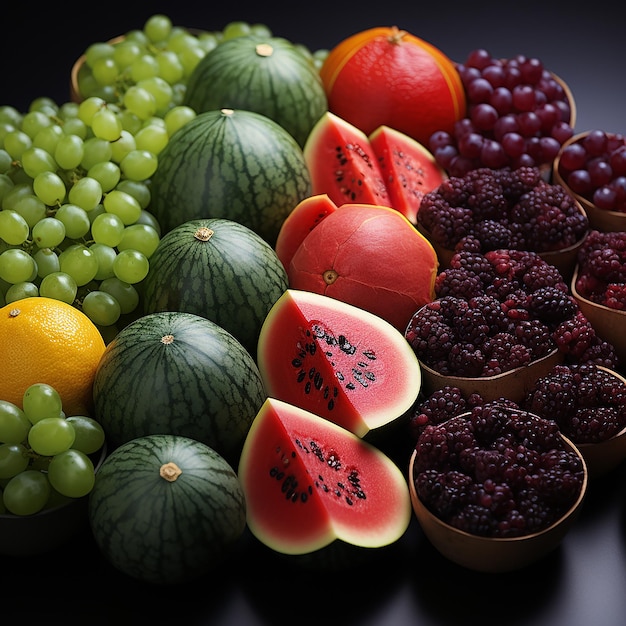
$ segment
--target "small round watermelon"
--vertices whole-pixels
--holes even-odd
[[[255,357],[259,332],[264,319],[274,303],[288,287],[287,273],[273,248],[256,233],[240,223],[220,218],[189,220],[163,236],[150,260],[150,269],[142,284],[144,313],[162,311],[184,311],[206,317],[234,335],[251,354]]]
[[[256,362],[236,338],[214,322],[198,315],[180,311],[162,311],[142,316],[121,330],[107,346],[96,371],[93,390],[95,418],[103,425],[109,443],[114,448],[136,437],[154,434],[172,434],[189,437],[205,443],[232,463],[236,460],[251,423],[266,397],[266,393]]]
[[[218,569],[234,548],[246,527],[246,507],[244,493],[233,467],[211,447],[190,438],[161,434],[136,438],[117,448],[105,459],[96,476],[96,480],[88,499],[88,519],[96,543],[103,554],[115,568],[133,578],[144,582],[165,585],[181,584]]]
[[[151,202],[147,208],[158,221],[164,234],[188,220],[219,217],[239,222],[256,232],[273,246],[282,222],[295,206],[311,193],[311,180],[302,149],[288,131],[267,116],[255,112],[239,109],[225,108],[200,113],[175,133],[159,155],[158,167],[151,179]]]

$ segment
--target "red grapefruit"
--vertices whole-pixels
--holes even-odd
[[[464,117],[466,112],[466,97],[460,77],[453,61],[435,46],[412,34],[393,26],[372,28],[358,32],[342,41],[329,52],[320,70],[320,75],[327,95],[329,110],[353,124],[369,135],[379,126],[386,125],[405,133],[426,146],[431,135],[438,130],[452,132],[454,123]]]

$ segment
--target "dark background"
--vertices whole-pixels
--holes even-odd
[[[222,570],[195,583],[165,590],[136,583],[113,570],[100,558],[87,530],[65,547],[38,558],[20,559],[0,556],[0,619],[9,621],[10,612],[19,614],[22,623],[122,625],[133,623],[180,626],[217,624],[245,626],[336,623],[372,626],[416,624],[431,626],[482,623],[517,626],[620,626],[626,617],[625,470],[624,464],[604,479],[592,483],[580,518],[559,549],[532,567],[505,575],[476,574],[447,562],[431,548],[414,520],[393,561],[351,572],[324,573],[303,571],[288,560],[270,558],[248,537]],[[90,43],[106,40],[142,25],[151,14],[164,12],[178,25],[219,31],[231,20],[266,23],[274,33],[314,49],[329,48],[351,34],[373,26],[396,25],[431,42],[455,60],[462,60],[475,48],[482,47],[503,58],[519,53],[537,57],[569,84],[577,104],[577,132],[596,128],[626,134],[626,36],[614,4],[603,0],[585,4],[583,10],[569,2],[414,2],[386,0],[375,5],[322,0],[310,2],[156,2],[50,3],[41,7],[13,0],[3,6],[0,22],[0,102],[25,110],[35,97],[52,96],[59,104],[68,100],[71,65]],[[399,464],[408,463],[408,457],[399,456]]]

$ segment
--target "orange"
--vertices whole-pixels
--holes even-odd
[[[327,96],[329,110],[369,134],[382,124],[405,133],[426,146],[431,135],[439,129],[452,133],[455,122],[465,117],[467,104],[463,84],[454,62],[440,50],[423,39],[395,27],[377,27],[361,31],[349,37],[330,50],[320,70],[320,74]]]
[[[38,296],[19,300],[0,308],[0,399],[9,401],[21,406],[24,392],[31,384],[43,382],[53,386],[61,396],[65,415],[89,414],[92,408],[92,389],[96,368],[105,349],[105,343],[98,329],[84,313],[75,307],[62,301]]]

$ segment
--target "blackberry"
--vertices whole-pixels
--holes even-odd
[[[530,319],[526,320],[520,320],[515,326],[514,331],[517,342],[526,347],[530,352],[531,360],[537,360],[547,355],[555,349],[556,345],[553,340],[551,332],[549,327],[538,319]]]
[[[460,530],[474,535],[492,537],[495,535],[497,528],[497,521],[490,510],[486,507],[476,504],[468,504],[455,515],[447,520],[450,525]]]
[[[543,286],[533,291],[528,297],[528,309],[535,318],[551,326],[572,317],[578,311],[578,306],[574,298],[565,290],[557,286]]]
[[[596,336],[590,345],[576,361],[581,364],[593,364],[603,366],[609,369],[616,370],[620,364],[620,361],[614,345]]]
[[[596,333],[593,327],[584,314],[579,309],[576,314],[560,323],[552,332],[552,336],[557,346],[564,354],[569,355],[575,359],[580,358],[592,345],[596,337]]]
[[[485,343],[483,350],[485,357],[485,364],[483,368],[482,376],[494,376],[529,364],[532,359],[531,351],[524,345],[520,344],[512,334],[505,332],[500,332],[489,338]]]
[[[519,405],[538,415],[548,417],[557,423],[561,431],[575,443],[595,443],[606,440],[626,427],[626,385],[618,379],[609,371],[601,369],[591,364],[556,365],[548,374],[536,380]]]
[[[460,342],[453,345],[450,350],[447,361],[449,371],[458,376],[471,378],[480,377],[485,365],[485,356],[481,350],[473,344],[468,342]]]
[[[503,189],[503,193],[505,198],[509,204],[513,204],[517,202],[522,195],[529,192],[543,180],[541,170],[536,167],[523,166],[516,169],[504,168],[495,171],[495,174],[499,181]]]
[[[458,250],[451,258],[448,266],[453,269],[461,269],[465,271],[467,275],[474,275],[478,277],[482,283],[483,287],[491,284],[495,276],[491,265],[483,254],[469,246],[469,247]]]
[[[511,241],[512,236],[512,232],[507,220],[501,218],[500,220],[492,219],[486,219],[476,222],[471,232],[481,243],[481,250],[485,251],[508,247]]]
[[[474,480],[465,473],[454,470],[446,472],[438,472],[434,470],[428,470],[418,475],[416,482],[416,490],[419,497],[429,510],[439,517],[445,519],[455,514],[474,499]]]
[[[469,300],[469,307],[472,309],[479,309],[485,321],[489,327],[489,334],[493,336],[498,333],[506,330],[509,326],[508,319],[499,299],[488,295],[475,296]]]
[[[609,283],[606,287],[606,289],[600,304],[616,310],[626,310],[626,283]]]
[[[467,299],[480,295],[484,293],[483,283],[480,277],[461,268],[449,268],[443,270],[436,275],[434,289],[436,297],[443,297],[450,296]]]

